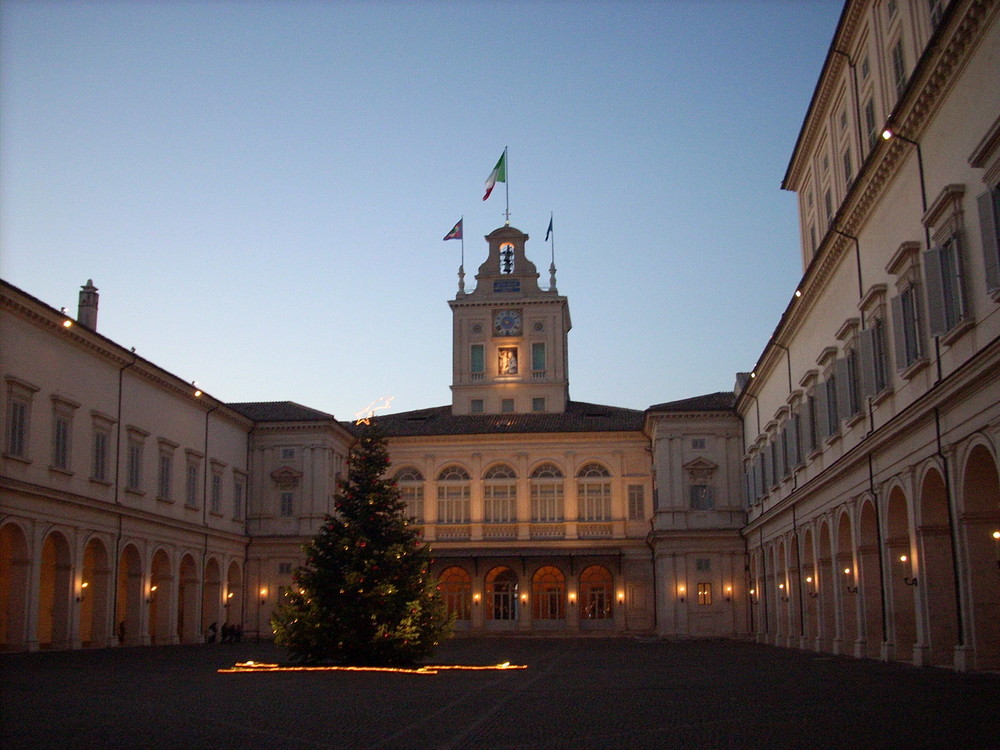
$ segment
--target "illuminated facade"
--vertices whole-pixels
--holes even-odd
[[[393,476],[425,541],[432,544],[442,593],[462,632],[636,633],[684,637],[752,637],[774,645],[966,669],[1000,668],[1000,398],[1000,97],[995,83],[1000,50],[999,3],[981,0],[849,0],[844,9],[782,185],[798,195],[804,275],[752,372],[738,377],[735,390],[651,406],[643,412],[570,399],[569,305],[549,267],[547,287],[526,252],[527,234],[506,225],[487,236],[487,256],[468,291],[461,271],[453,312],[452,403],[375,418],[389,440]],[[224,404],[97,333],[97,289],[87,283],[75,321],[7,283],[0,286],[0,376],[3,386],[0,498],[0,645],[7,650],[200,641],[225,622],[266,634],[268,617],[332,499],[357,427],[291,402]]]

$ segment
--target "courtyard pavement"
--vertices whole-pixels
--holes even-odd
[[[746,643],[618,638],[495,638],[456,639],[443,644],[428,663],[484,665],[505,662],[528,665],[526,670],[441,672],[434,676],[391,673],[309,672],[219,674],[216,670],[243,660],[280,661],[283,653],[272,645],[251,643],[109,649],[0,655],[0,748],[22,748],[436,748],[798,748],[999,748],[1000,674],[969,674],[815,654]]]

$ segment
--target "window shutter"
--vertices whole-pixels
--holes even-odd
[[[851,415],[850,380],[850,375],[848,361],[846,358],[838,358],[834,364],[835,380],[837,403],[837,408],[836,412],[838,421],[848,419]],[[830,433],[834,432],[831,428]]]
[[[875,395],[877,391],[877,381],[875,369],[877,365],[875,353],[877,327],[861,329],[859,339],[862,397],[867,398]]]
[[[995,212],[997,190],[989,190],[977,197],[978,208],[982,238],[987,287],[988,292],[1000,288],[1000,241],[998,237],[998,218]]]
[[[819,437],[825,437],[832,433],[828,422],[827,393],[826,384],[822,383],[816,388],[815,395],[815,417],[816,423],[814,428]]]
[[[801,427],[802,423],[801,408],[794,413],[791,423],[789,435],[790,439],[789,452],[789,459],[793,467],[802,463],[801,440]]]
[[[947,332],[948,328],[945,308],[944,285],[950,281],[943,278],[942,259],[942,248],[935,247],[923,253],[927,290],[928,312],[931,335],[939,336]]]
[[[802,412],[802,418],[800,432],[800,440],[803,456],[807,455],[815,449],[814,434],[813,415],[815,411],[815,403],[813,397],[808,397]]]
[[[896,366],[899,371],[904,370],[910,363],[907,358],[905,338],[905,320],[903,310],[903,299],[901,295],[892,298],[890,301],[893,329],[893,334]]]

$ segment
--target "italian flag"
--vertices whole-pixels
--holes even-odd
[[[506,164],[505,160],[506,154],[506,149],[505,149],[486,181],[485,186],[486,189],[483,201],[488,199],[497,182],[506,182]]]

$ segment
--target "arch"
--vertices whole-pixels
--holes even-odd
[[[846,654],[855,654],[858,637],[858,622],[860,583],[853,537],[853,525],[850,513],[845,509],[839,513],[837,532],[837,569],[841,571],[843,579],[841,591],[840,624],[840,647],[836,652]]]
[[[439,471],[437,478],[438,481],[470,481],[471,478],[469,472],[461,466],[456,464],[452,464],[446,466]]]
[[[605,567],[598,565],[591,565],[581,572],[579,580],[579,614],[581,622],[584,626],[590,622],[609,621],[613,619],[614,585],[614,579],[612,575]]]
[[[424,523],[424,478],[420,470],[413,466],[403,466],[394,475],[400,495],[400,499],[405,503],[407,518],[414,523]]]
[[[22,650],[27,646],[26,629],[30,570],[31,562],[28,549],[27,535],[22,527],[16,522],[8,522],[0,525],[0,650]]]
[[[554,566],[543,566],[536,570],[532,578],[532,618],[538,624],[561,622],[565,621],[566,580],[564,575],[560,569]]]
[[[199,581],[197,569],[194,558],[191,554],[185,554],[182,558],[178,571],[177,604],[177,621],[176,632],[180,643],[195,643],[200,641],[200,633],[198,612],[199,608]]]
[[[442,571],[438,579],[437,589],[441,593],[448,615],[453,616],[457,622],[466,622],[471,620],[471,576],[465,569],[459,566],[450,566]]]
[[[110,636],[109,629],[108,607],[110,602],[111,572],[107,548],[101,539],[95,536],[88,540],[84,550],[79,593],[80,639],[83,646],[105,646]]]
[[[954,649],[958,642],[954,572],[947,492],[943,476],[935,465],[925,472],[921,485],[919,499],[919,525],[917,529],[917,555],[918,585],[921,589],[925,605],[922,617],[926,634],[923,645],[929,649],[928,659],[932,665],[954,666]]]
[[[486,576],[485,583],[486,614],[487,620],[500,624],[504,623],[511,624],[516,622],[518,618],[518,593],[519,583],[517,574],[507,566],[498,566],[489,571]]]
[[[508,464],[504,463],[499,463],[489,467],[484,473],[484,480],[499,479],[516,479],[517,475],[516,470]]]
[[[818,601],[819,595],[815,549],[815,536],[813,528],[809,526],[803,531],[802,566],[801,574],[802,578],[804,614],[803,632],[808,645],[813,648],[818,648],[819,624]]]
[[[582,466],[577,474],[577,489],[579,516],[581,522],[610,521],[612,517],[611,502],[611,475],[607,468],[598,462],[591,462]]]
[[[539,479],[543,478],[550,479],[562,479],[564,475],[561,469],[555,464],[551,462],[544,462],[535,467],[530,474],[530,478],[535,479]]]
[[[833,651],[836,634],[836,590],[838,578],[832,551],[832,534],[829,522],[825,517],[821,522],[818,537],[818,546],[817,573],[819,588],[819,598],[818,603],[820,615],[820,630],[819,641],[822,651]]]
[[[1000,533],[1000,480],[996,461],[991,451],[984,444],[977,444],[969,451],[962,474],[963,526],[965,561],[969,576],[970,621],[975,657],[975,668],[980,670],[1000,668],[1000,573],[1000,537],[993,536]]]
[[[915,587],[907,586],[906,577],[912,579],[914,567],[913,546],[910,534],[910,518],[909,507],[903,487],[896,485],[888,492],[886,510],[886,533],[885,544],[890,565],[887,580],[888,613],[887,634],[890,647],[888,657],[905,661],[912,659],[916,638]]]
[[[72,590],[72,558],[69,544],[65,535],[59,531],[51,531],[46,536],[42,544],[41,558],[38,619],[36,635],[39,646],[53,648],[68,648],[70,629],[70,602],[73,597]]]
[[[858,545],[859,589],[864,612],[863,621],[863,636],[866,646],[865,656],[872,658],[879,658],[881,654],[881,645],[884,640],[882,582],[880,563],[881,547],[880,549],[876,504],[869,498],[865,498],[860,507],[858,529]]]
[[[222,584],[220,565],[215,557],[210,557],[205,566],[202,590],[201,613],[201,632],[205,635],[207,642],[213,642],[218,639],[220,612],[223,603]],[[215,629],[211,628],[214,623]]]
[[[610,478],[611,474],[607,468],[602,464],[598,462],[589,462],[581,467],[577,473],[577,478],[592,477],[601,477]]]
[[[226,579],[225,607],[224,623],[242,629],[244,600],[242,580],[242,571],[238,562],[234,560],[228,565]]]
[[[469,473],[462,467],[456,464],[451,464],[443,468],[438,474],[437,497],[437,523],[452,524],[466,524],[470,522],[471,479]]]
[[[176,636],[171,634],[170,612],[174,593],[174,578],[172,574],[169,556],[165,550],[161,548],[156,550],[152,557],[148,600],[149,604],[149,639],[152,644],[167,644],[175,641]]]
[[[137,645],[143,642],[142,629],[142,602],[147,593],[144,586],[141,556],[136,546],[129,542],[124,546],[119,557],[115,612],[116,611],[115,638],[118,645]]]

